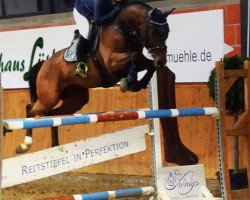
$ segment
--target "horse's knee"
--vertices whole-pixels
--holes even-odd
[[[29,113],[31,111],[33,104],[27,104],[26,107],[26,112]]]
[[[82,98],[81,102],[79,102],[75,104],[73,104],[71,112],[74,113],[80,110],[88,103],[89,99],[87,97],[83,99]]]
[[[87,98],[83,98],[85,99],[82,99],[72,102],[71,106],[72,110],[73,113],[78,111],[79,110],[85,105],[88,103],[89,99]]]
[[[34,113],[32,107],[33,109],[33,104],[27,104],[26,107],[26,117],[34,117]]]
[[[54,106],[56,106],[57,102],[56,103],[52,103],[42,102],[38,100],[32,107],[32,109],[31,113],[35,116],[44,116],[45,113],[53,109]]]
[[[89,101],[89,93],[88,92],[84,92],[84,94],[82,100],[82,104],[84,105],[88,103]]]

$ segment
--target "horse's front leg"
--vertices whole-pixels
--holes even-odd
[[[126,91],[137,92],[142,89],[145,89],[150,81],[156,69],[154,65],[153,61],[146,58],[143,55],[139,54],[138,53],[137,57],[134,57],[132,61],[132,64],[128,71],[127,77],[122,79],[121,82],[121,89],[124,93]],[[146,72],[143,77],[140,80],[136,80],[138,79],[138,72],[145,70],[146,70]]]
[[[137,86],[138,87],[141,89],[143,89],[147,88],[147,86],[151,79],[153,75],[156,70],[155,68],[151,68],[153,69],[148,69],[146,73],[141,80],[138,81]]]
[[[105,56],[108,58],[103,60],[106,67],[110,70],[110,72],[121,70],[123,71],[118,78],[118,82],[120,79],[120,87],[122,92],[128,91],[132,84],[137,81],[137,74],[138,72],[137,67],[134,63],[134,59],[137,55],[139,53],[135,52],[131,52],[127,53],[113,53],[108,56]],[[125,78],[121,78],[124,77],[125,75]]]

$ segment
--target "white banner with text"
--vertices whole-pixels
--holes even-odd
[[[215,62],[220,60],[224,54],[224,35],[223,14],[223,10],[213,10],[209,11],[196,12],[180,14],[173,14],[168,17],[168,21],[170,26],[170,33],[167,42],[168,49],[167,56],[168,61],[167,65],[176,75],[176,82],[207,82],[210,72],[214,67]],[[19,88],[28,88],[26,74],[32,66],[40,60],[45,60],[58,51],[69,46],[71,43],[76,25],[68,25],[66,26],[48,27],[32,29],[12,31],[0,32],[0,66],[2,77],[2,84],[4,89]]]
[[[69,171],[96,164],[102,162],[114,159],[128,155],[144,151],[146,150],[145,134],[150,132],[149,125],[142,125],[136,127],[107,134],[104,134],[100,136],[87,139],[66,144],[32,153],[25,154],[20,156],[6,159],[3,160],[2,185],[3,188],[47,177]]]

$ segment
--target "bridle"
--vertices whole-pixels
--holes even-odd
[[[140,36],[140,33],[136,31],[133,27],[127,20],[124,16],[123,13],[124,10],[123,9],[121,13],[118,17],[118,21],[113,26],[118,32],[124,35],[137,45],[138,45],[141,50],[144,46],[147,50],[149,54],[150,53],[151,55],[156,51],[160,50],[165,51],[167,50],[167,47],[164,43],[164,45],[149,47],[143,44],[146,42],[142,40]],[[151,13],[152,13],[154,9],[152,9],[147,13],[147,17],[145,21],[145,31],[146,33],[150,25],[151,26],[157,27],[156,26],[160,27],[168,25],[167,24],[167,20],[164,22],[163,23],[154,21],[151,19]],[[126,27],[126,29],[122,29],[120,25],[120,24],[124,24]],[[149,39],[147,38],[147,36],[145,40]]]
[[[168,26],[167,20],[164,21],[166,22],[157,22],[152,20],[150,16],[154,9],[152,9],[152,11],[151,9],[147,15],[147,18],[145,23],[146,25],[145,31],[146,30],[150,29],[147,27],[152,26],[159,28],[158,27]],[[149,51],[147,52],[151,54],[155,51],[161,50],[163,51],[167,51],[167,47],[164,43],[164,45],[152,47],[144,47]],[[148,39],[147,36],[146,39]],[[147,34],[147,31],[146,32]]]

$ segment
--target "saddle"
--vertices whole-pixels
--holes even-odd
[[[101,87],[105,88],[110,87],[116,84],[117,82],[116,76],[114,73],[113,75],[109,73],[105,66],[102,65],[98,59],[96,55],[96,52],[99,44],[100,34],[99,36],[100,28],[97,24],[93,23],[92,23],[90,27],[89,36],[89,46],[88,48],[87,57],[91,57],[97,69],[99,70],[100,74]],[[70,62],[78,62],[77,59],[77,43],[74,42],[74,39],[70,46],[66,50],[64,54],[64,57],[65,61]],[[114,20],[118,15],[121,12],[122,4],[116,8],[114,17],[112,20]],[[86,72],[87,68],[86,65],[84,70],[83,68],[84,73],[84,77],[86,77],[87,73]],[[123,70],[118,73],[125,73],[123,68]],[[75,37],[77,37],[77,34],[75,34]]]
[[[96,53],[99,43],[100,36],[99,33],[100,28],[96,24],[92,24],[90,30],[89,48],[88,50],[87,57],[91,57],[97,69],[99,70],[100,74],[101,83],[101,87],[107,88],[112,86],[117,83],[114,81],[112,76],[110,75],[105,66],[102,65],[99,61],[96,55]],[[64,60],[68,62],[78,62],[77,59],[77,49],[76,51],[77,46],[76,42],[73,41],[76,39],[78,32],[78,30],[75,31],[75,36],[71,44],[66,50],[64,54]]]
[[[64,54],[64,57],[65,61],[70,62],[78,62],[77,57],[77,43],[76,41],[79,36],[79,30],[75,30],[75,32],[73,40],[71,44],[66,50]],[[89,41],[89,45],[87,51],[88,52],[87,55],[88,57],[90,54],[90,52],[96,52],[97,46],[98,48],[99,36],[99,27],[93,23],[94,24],[91,24],[90,30],[89,35],[90,33]]]
[[[89,36],[89,48],[88,46],[87,57],[90,52],[96,52],[97,46],[98,48],[99,36],[99,27],[96,23],[92,23],[91,25],[90,23]],[[77,30],[76,29],[74,38],[70,46],[70,47],[67,48],[64,55],[64,59],[68,62],[77,62],[77,44],[76,39],[77,41],[77,35],[79,35],[79,31]],[[90,21],[92,21],[94,19],[93,10],[94,2],[92,1],[86,1],[86,4],[83,9],[83,16],[84,16]],[[116,5],[113,11],[113,15],[109,16],[111,17],[106,18],[105,23],[109,23],[113,21],[118,16],[122,9],[127,3],[120,3]]]

